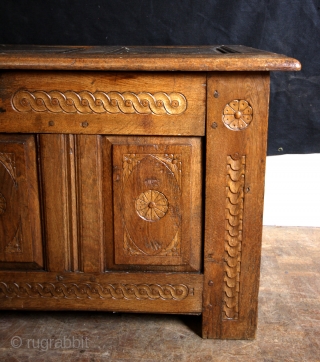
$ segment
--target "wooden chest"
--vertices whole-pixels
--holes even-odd
[[[267,131],[269,90],[269,70],[300,70],[299,62],[288,57],[241,46],[163,47],[48,47],[0,46],[0,308],[35,310],[94,310],[135,312],[203,314],[203,338],[253,338],[256,330]]]

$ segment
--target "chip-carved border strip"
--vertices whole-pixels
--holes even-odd
[[[142,300],[155,300],[159,299],[180,301],[188,297],[193,292],[186,285],[182,284],[173,285],[169,284],[159,285],[161,284],[123,284],[119,283],[113,284],[85,283],[76,283],[46,282],[42,283],[34,282],[27,283],[9,282],[0,282],[0,298],[43,298],[66,299],[111,299]]]

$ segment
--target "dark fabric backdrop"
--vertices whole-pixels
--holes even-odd
[[[189,45],[240,44],[285,54],[299,59],[304,69],[300,72],[272,72],[271,77],[270,121],[268,147],[268,155],[288,153],[320,153],[320,0],[178,0],[174,1],[156,0],[57,0],[53,1],[41,0],[8,0],[0,2],[0,43],[9,44],[74,45]]]

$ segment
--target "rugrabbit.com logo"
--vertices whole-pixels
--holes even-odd
[[[44,338],[40,339],[40,338],[35,339],[31,338],[23,338],[19,336],[13,336],[10,341],[13,348],[18,348],[37,349],[41,351],[47,351],[53,349],[79,349],[84,350],[89,348],[89,339],[86,337],[65,336],[61,338]]]

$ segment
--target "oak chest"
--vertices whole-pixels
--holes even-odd
[[[203,314],[203,338],[253,338],[256,330],[258,297],[269,92],[269,70],[300,70],[300,62],[285,56],[240,46],[164,47],[90,47],[0,46],[0,309],[56,310],[94,310],[135,312]]]

